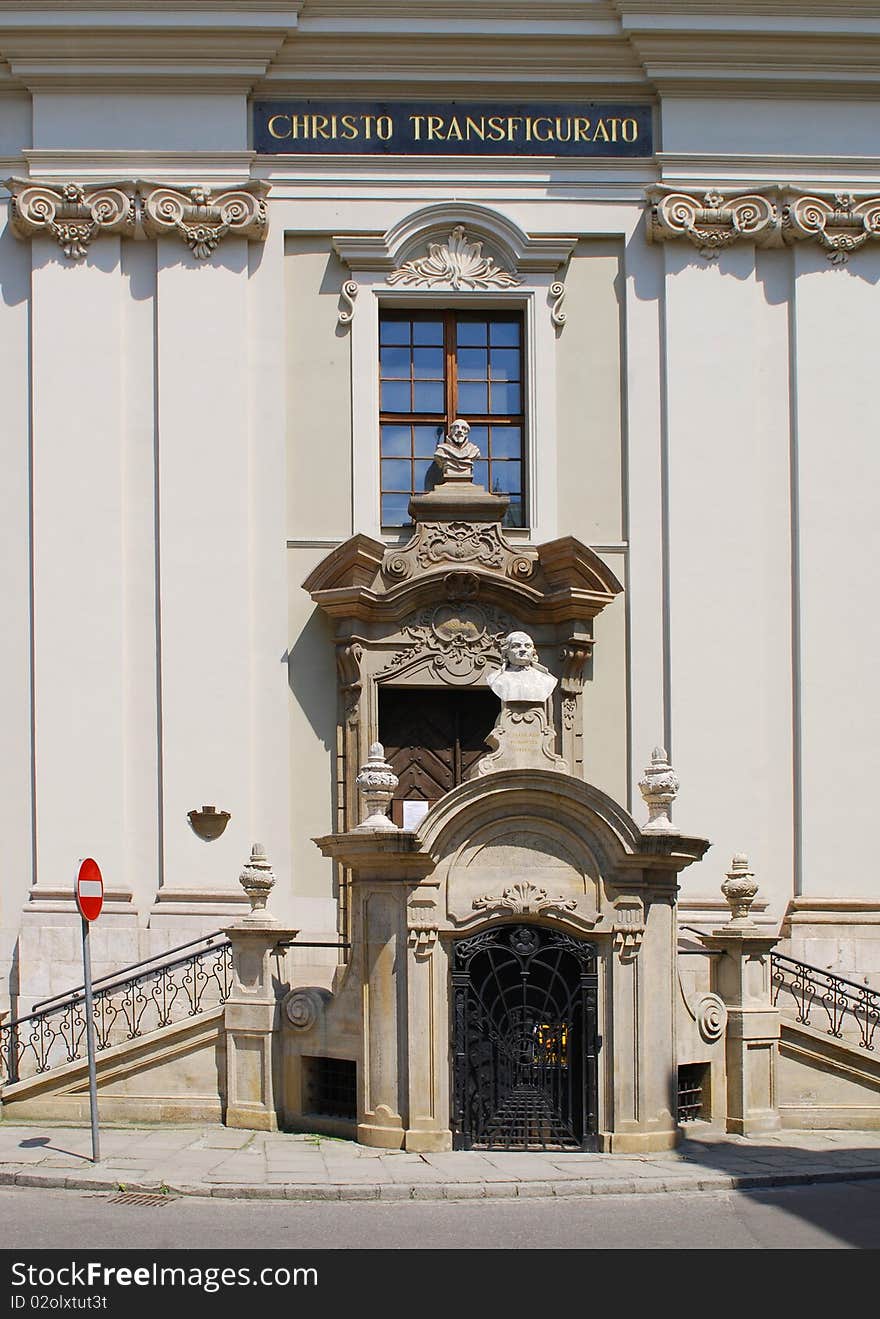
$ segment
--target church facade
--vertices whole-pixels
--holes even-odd
[[[99,860],[107,898],[92,940],[96,974],[111,975],[247,921],[240,875],[257,838],[279,931],[233,938],[237,989],[227,1003],[221,1094],[196,1067],[202,1112],[320,1126],[381,1145],[436,1149],[480,1143],[503,1107],[508,1128],[558,1122],[562,1146],[659,1150],[674,1142],[685,1083],[704,1086],[701,1113],[744,1130],[809,1120],[810,1087],[777,1075],[769,949],[872,990],[880,983],[880,897],[863,847],[873,816],[877,715],[875,352],[880,266],[880,7],[604,1],[464,4],[222,3],[85,6],[0,14],[2,499],[3,883],[0,887],[0,1011],[19,1018],[81,983],[73,878],[81,856]],[[545,1077],[541,1113],[503,1067]],[[517,1063],[498,1041],[516,1018]],[[847,1097],[856,1124],[871,1105]]]

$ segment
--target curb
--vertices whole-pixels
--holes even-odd
[[[167,1193],[176,1197],[312,1202],[323,1201],[377,1201],[384,1202],[586,1198],[601,1195],[652,1195],[680,1192],[736,1191],[880,1179],[880,1166],[876,1168],[805,1172],[694,1176],[693,1180],[681,1177],[602,1180],[598,1179],[567,1179],[557,1182],[501,1181],[497,1182],[389,1184],[383,1183],[331,1184],[174,1184],[158,1180],[136,1181],[70,1176],[24,1172],[0,1171],[0,1185],[100,1192],[125,1190],[134,1193],[155,1193],[165,1186]]]

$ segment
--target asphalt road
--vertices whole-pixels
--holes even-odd
[[[109,1193],[0,1188],[0,1242],[5,1249],[47,1249],[63,1247],[237,1250],[250,1244],[264,1249],[367,1248],[421,1248],[596,1249],[723,1250],[880,1248],[880,1180],[754,1191],[630,1196],[607,1195],[580,1199],[444,1203],[295,1203],[176,1198],[153,1208],[111,1204]]]

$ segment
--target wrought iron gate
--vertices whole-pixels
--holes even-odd
[[[595,946],[561,932],[534,925],[507,925],[455,941],[452,960],[454,1077],[453,1116],[455,1148],[502,1149],[595,1149],[597,1132],[597,982]]]

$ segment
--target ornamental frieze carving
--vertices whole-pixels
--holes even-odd
[[[264,241],[268,227],[267,195],[270,186],[262,181],[248,181],[235,188],[214,190],[199,184],[185,189],[135,181],[96,185],[75,183],[39,183],[13,178],[5,181],[11,195],[10,224],[17,237],[27,240],[41,234],[54,238],[68,260],[83,260],[93,240],[103,234],[115,234],[128,238],[153,238],[171,234],[182,240],[198,260],[208,259],[228,233],[254,241]]]
[[[517,581],[526,581],[533,575],[537,554],[533,551],[519,551],[511,547],[504,538],[500,524],[459,521],[445,522],[419,522],[414,536],[405,546],[389,551],[383,560],[382,571],[385,576],[396,581],[406,580],[420,570],[428,570],[444,563],[476,566],[501,572]]]
[[[719,251],[738,242],[747,242],[759,246],[779,245],[781,241],[782,221],[780,208],[772,197],[756,192],[726,196],[720,191],[712,189],[696,194],[657,188],[647,190],[651,204],[648,229],[649,240],[657,242],[680,238],[688,239],[708,261],[717,258]]]
[[[500,666],[500,641],[516,625],[508,615],[495,608],[462,602],[452,602],[420,611],[402,625],[401,631],[408,642],[395,653],[386,672],[393,672],[424,658],[429,658],[436,673],[445,680],[458,681],[469,680],[492,662]]]
[[[235,189],[217,191],[198,185],[185,190],[157,185],[142,185],[139,191],[142,204],[142,224],[146,237],[157,237],[173,233],[182,239],[197,259],[205,259],[211,256],[223,238],[229,233],[255,241],[264,241],[268,225],[268,211],[266,200],[268,185],[262,182],[252,182]]]
[[[806,192],[786,186],[775,186],[743,193],[716,189],[685,191],[657,184],[646,191],[649,204],[648,239],[655,242],[683,239],[690,242],[706,260],[716,259],[721,249],[743,242],[760,247],[778,247],[796,242],[813,241],[824,249],[831,264],[840,265],[867,243],[880,239],[880,195],[860,196],[850,191]]]
[[[844,264],[850,255],[869,241],[880,239],[880,197],[876,196],[859,200],[851,193],[835,193],[830,199],[817,195],[803,195],[789,202],[784,211],[785,234],[787,238],[817,241],[826,251],[829,260],[834,264]]]
[[[515,287],[523,282],[520,276],[498,265],[493,257],[482,253],[482,242],[470,239],[463,225],[455,225],[444,243],[430,242],[425,256],[407,261],[390,273],[387,280],[388,284],[409,287],[424,287],[447,286],[454,290],[482,290]]]
[[[90,244],[99,233],[132,236],[135,230],[136,216],[136,199],[132,185],[126,183],[97,186],[82,186],[76,183],[58,184],[32,184],[25,180],[7,179],[6,185],[11,195],[10,224],[17,237],[24,239],[47,235],[55,239],[65,256],[70,260],[82,260],[86,255]]]
[[[502,895],[485,894],[474,899],[472,905],[474,910],[486,913],[498,912],[519,915],[548,913],[553,912],[562,914],[574,911],[577,905],[576,899],[560,896],[551,899],[544,888],[540,888],[528,881],[520,881],[503,890]]]

